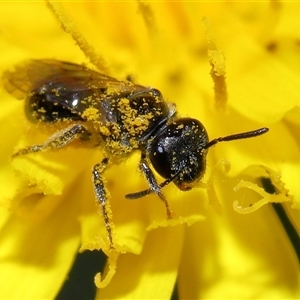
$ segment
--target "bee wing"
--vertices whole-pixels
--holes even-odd
[[[23,99],[34,90],[41,89],[46,85],[53,85],[53,89],[58,87],[71,92],[88,90],[91,89],[103,90],[104,91],[108,88],[114,88],[117,94],[119,90],[126,91],[132,91],[144,89],[144,87],[125,81],[120,81],[112,77],[100,73],[78,64],[50,59],[45,59],[41,60],[30,60],[16,66],[14,70],[5,72],[2,78],[5,89],[12,95],[18,99]]]

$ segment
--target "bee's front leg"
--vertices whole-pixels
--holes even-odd
[[[151,191],[154,193],[164,202],[168,219],[172,219],[172,214],[167,200],[163,194],[161,190],[161,186],[158,183],[152,171],[147,162],[146,157],[144,153],[142,153],[141,158],[139,165],[139,169],[141,170],[145,177],[147,181]]]

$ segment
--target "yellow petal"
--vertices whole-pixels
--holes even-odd
[[[214,214],[209,214],[205,222],[198,223],[188,229],[179,272],[178,284],[180,297],[184,299],[219,299],[221,294],[223,299],[249,299],[258,298],[262,299],[281,298],[295,299],[299,293],[299,274],[297,258],[280,224],[271,207],[266,207],[250,215],[239,215],[234,212],[229,202],[221,217]]]
[[[118,271],[112,280],[110,285],[103,290],[99,290],[96,299],[142,299],[146,298],[151,299],[170,299],[177,276],[177,271],[180,259],[181,249],[184,242],[184,226],[177,226],[173,228],[161,228],[151,232],[147,237],[143,252],[139,255],[129,254],[121,255],[118,264]]]
[[[78,233],[79,227],[75,217],[78,213],[78,207],[73,202],[71,198],[61,205],[60,209],[56,209],[46,220],[38,221],[30,219],[24,219],[1,209],[1,220],[5,220],[1,226],[0,236],[1,246],[0,255],[1,259],[0,278],[0,283],[1,287],[0,296],[3,299],[22,299],[43,298],[52,299],[56,296],[57,292],[64,281],[78,249],[80,242]],[[50,201],[55,199],[49,196]]]
[[[299,77],[293,61],[297,59],[297,51],[290,44],[284,52],[292,55],[272,52],[266,46],[272,31],[282,11],[282,24],[287,24],[290,19],[297,26],[297,10],[292,14],[279,10],[282,6],[273,2],[261,4],[203,3],[157,3],[153,4],[121,3],[82,3],[62,4],[85,37],[108,58],[116,74],[140,76],[138,82],[157,87],[178,104],[178,112],[202,119],[213,137],[261,127],[262,123],[280,121],[286,112],[298,103]],[[191,235],[191,256],[187,249],[183,261],[185,279],[194,274],[191,292],[195,298],[217,296],[224,288],[224,297],[235,295],[251,297],[257,283],[269,289],[261,291],[261,295],[272,295],[274,283],[283,292],[279,295],[292,295],[296,288],[295,279],[288,277],[296,274],[293,254],[282,234],[267,236],[277,225],[272,220],[272,214],[260,215],[252,221],[247,216],[243,218],[232,210],[232,194],[237,183],[235,178],[225,177],[222,183],[208,179],[208,185],[215,186],[215,191],[209,191],[210,196],[220,196],[226,206],[225,225],[214,215],[208,228],[193,225],[194,230]],[[169,298],[176,278],[178,262],[183,241],[182,225],[163,229],[147,230],[155,227],[167,225],[164,205],[154,196],[135,201],[124,201],[124,194],[146,188],[143,179],[138,179],[134,170],[138,163],[138,158],[128,164],[128,174],[121,168],[112,168],[106,173],[107,185],[112,194],[111,207],[118,250],[133,252],[128,254],[110,253],[110,268],[102,284],[106,285],[116,270],[116,274],[107,290],[98,292],[101,297],[122,298],[136,298],[146,295]],[[22,194],[29,217],[40,214],[41,218],[31,218],[35,222],[48,221],[62,208],[61,215],[67,216],[68,208],[61,206],[65,199],[52,196],[43,197],[43,202],[38,198],[41,192],[66,195],[70,206],[82,205],[78,212],[62,221],[72,224],[79,215],[83,249],[107,248],[107,238],[104,224],[95,204],[90,177],[92,165],[102,160],[101,155],[93,150],[68,150],[61,154],[40,154],[31,159],[20,158],[13,162],[14,168],[24,175],[23,180],[8,182],[15,183],[17,188],[24,188],[26,176],[38,187]],[[5,4],[2,9],[5,13],[0,22],[4,40],[0,45],[9,45],[12,57],[8,58],[4,54],[1,63],[5,68],[22,58],[52,57],[80,62],[87,60],[74,45],[74,41],[60,30],[60,26],[44,3],[31,3],[30,8],[33,13],[38,6],[44,22],[34,13],[24,15],[25,4],[21,6],[14,18],[27,25],[27,31],[21,26],[11,26],[10,14],[5,10],[11,5]],[[282,171],[283,179],[292,193],[297,196],[297,164],[298,160],[296,135],[281,123],[273,126],[274,132],[269,139],[264,136],[252,141],[239,141],[210,150],[208,174],[220,158],[230,159],[233,167],[231,174],[236,174],[250,164],[257,163],[270,164],[273,169]],[[204,39],[199,29],[200,20],[204,15],[210,19],[217,42],[224,51],[226,59],[230,109],[227,116],[213,113],[213,96]],[[199,191],[187,193],[174,192],[174,186],[169,186],[164,189],[176,217],[173,223],[185,222],[189,224],[202,219],[207,205],[207,195]],[[20,135],[20,131],[9,143],[5,165]],[[8,186],[5,196],[10,199],[21,195]],[[282,34],[287,35],[296,31],[293,26],[283,26]],[[6,166],[0,178],[12,179],[12,174]],[[263,241],[254,237],[252,230],[257,234],[262,223],[264,227],[262,234]],[[244,283],[244,277],[252,279],[253,288],[249,291]],[[277,148],[278,138],[285,136],[287,143]],[[124,278],[128,274],[133,283],[128,287]],[[165,263],[163,271],[158,267],[162,256]],[[38,137],[25,135],[24,143]],[[272,253],[273,248],[280,250],[284,257],[280,262],[280,252]],[[276,262],[276,275],[269,271]],[[265,224],[265,218],[270,218],[272,222]],[[127,273],[132,266],[136,267],[133,272]],[[286,274],[289,265],[292,274]],[[280,246],[276,248],[276,241],[280,241]],[[40,37],[38,42],[34,41],[36,36]],[[57,240],[51,235],[55,245]],[[70,263],[72,253],[66,263]]]

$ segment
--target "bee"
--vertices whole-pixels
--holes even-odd
[[[25,114],[30,121],[46,124],[62,124],[64,128],[51,136],[43,143],[26,147],[15,152],[12,157],[29,154],[35,152],[56,150],[67,146],[75,140],[92,143],[103,150],[104,154],[102,161],[92,167],[92,181],[96,199],[101,207],[110,248],[115,249],[110,216],[107,209],[108,201],[108,194],[103,181],[103,174],[109,165],[121,161],[126,158],[135,150],[139,150],[141,154],[139,168],[148,183],[148,189],[125,195],[129,199],[136,199],[154,192],[164,203],[168,219],[173,217],[167,200],[162,192],[162,188],[172,182],[182,191],[188,191],[203,177],[206,166],[206,156],[209,148],[220,142],[256,137],[269,131],[265,127],[255,130],[217,138],[210,141],[205,128],[199,120],[192,118],[181,118],[177,116],[175,104],[167,103],[160,91],[154,88],[142,86],[129,81],[121,81],[78,64],[50,59],[42,60],[30,60],[16,66],[13,71],[6,71],[3,75],[4,86],[7,91],[18,99],[25,99]],[[165,180],[160,184],[154,174],[153,169]]]

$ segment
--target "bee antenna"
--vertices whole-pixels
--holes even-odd
[[[214,139],[207,143],[207,144],[202,148],[207,149],[216,144],[220,142],[232,141],[233,140],[243,139],[255,137],[260,135],[264,134],[269,131],[269,129],[265,127],[255,130],[241,133],[240,133]]]
[[[206,145],[202,148],[207,149],[220,142],[232,141],[233,140],[243,139],[255,137],[263,134],[269,131],[269,129],[265,127],[259,129],[251,131],[236,134],[223,137],[221,137],[214,139],[206,144]],[[141,198],[150,194],[153,193],[153,189],[147,189],[138,192],[126,194],[124,198],[131,199],[131,200]],[[175,174],[171,177],[162,182],[159,186],[160,189],[172,182],[179,174],[181,170]]]
[[[150,194],[154,192],[153,191],[152,189],[147,189],[138,192],[126,194],[125,197],[127,199],[133,200],[136,199],[141,198]],[[161,189],[165,186],[172,182],[178,175],[181,172],[177,172],[176,174],[162,182],[163,183],[159,184],[159,188]]]

